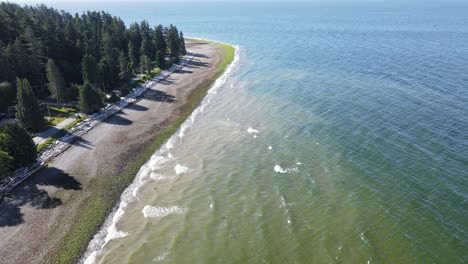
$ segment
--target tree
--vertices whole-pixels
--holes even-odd
[[[57,103],[64,102],[66,97],[66,92],[65,81],[60,72],[54,60],[50,59],[49,58],[47,63],[46,70],[46,75],[47,77],[49,90],[52,96],[53,97],[57,99]]]
[[[13,102],[16,97],[16,92],[14,87],[11,83],[5,82],[1,83],[0,84],[0,112],[7,110],[7,107],[13,104]]]
[[[94,87],[96,87],[98,83],[99,77],[98,72],[99,70],[98,65],[95,59],[92,55],[87,54],[83,56],[82,63],[82,71],[83,81],[90,84]]]
[[[177,28],[171,24],[167,30],[167,36],[170,53],[171,60],[176,63],[179,61],[180,51],[180,37]]]
[[[163,55],[161,51],[158,50],[156,55],[156,59],[155,63],[157,68],[163,69],[165,65],[165,60]]]
[[[82,112],[89,113],[94,112],[98,110],[104,106],[101,95],[98,91],[92,88],[90,84],[86,82],[82,85],[81,86],[79,90],[79,107]]]
[[[129,64],[127,60],[127,58],[124,52],[122,50],[119,55],[119,78],[122,80],[128,80],[132,77],[131,70],[129,67]]]
[[[146,55],[142,55],[140,59],[141,68],[141,72],[148,74],[150,73],[151,69],[151,64],[150,60]]]
[[[26,131],[24,127],[17,123],[7,123],[0,126],[0,151],[6,152],[13,160],[12,167],[30,166],[36,161],[37,155],[37,150],[35,145],[30,134]],[[3,157],[5,159],[9,159],[4,157]]]
[[[167,45],[164,38],[163,31],[163,26],[161,25],[159,25],[155,27],[154,34],[154,39],[156,50],[162,52],[162,54],[165,54],[167,47]]]
[[[180,52],[181,55],[186,55],[187,53],[185,45],[185,42],[184,37],[182,32],[180,32],[179,40]]]
[[[130,62],[130,66],[133,70],[134,69],[138,68],[138,50],[135,46],[132,40],[130,40],[128,44],[128,50]]]
[[[36,131],[40,131],[45,125],[45,121],[42,113],[38,103],[31,88],[30,84],[28,80],[24,79],[17,78],[17,110],[16,117],[25,128],[33,129],[31,130]]]
[[[13,168],[14,159],[6,152],[0,150],[0,179],[10,174]]]

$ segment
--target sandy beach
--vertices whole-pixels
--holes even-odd
[[[147,90],[138,102],[126,108],[114,116],[106,120],[76,141],[72,147],[60,155],[47,167],[41,170],[20,186],[0,203],[0,263],[37,263],[66,262],[70,260],[57,255],[60,251],[83,252],[83,241],[88,241],[93,236],[88,232],[81,232],[84,227],[94,231],[100,225],[109,211],[116,203],[120,192],[132,181],[132,176],[120,176],[133,173],[154,150],[158,137],[164,137],[168,127],[178,126],[180,119],[187,115],[199,102],[206,91],[216,78],[219,66],[223,63],[224,52],[222,46],[195,41],[187,41],[187,48],[190,53],[194,53],[194,60],[173,74],[167,79]]]

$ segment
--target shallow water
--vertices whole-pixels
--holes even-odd
[[[467,3],[425,5],[393,4],[264,4],[233,3],[199,4],[187,3],[131,5],[123,3],[79,7],[74,4],[60,4],[67,11],[79,11],[83,8],[104,9],[125,19],[126,24],[146,17],[150,23],[177,24],[186,35],[217,40],[239,45],[239,60],[224,84],[212,93],[198,112],[146,166],[127,196],[133,198],[119,211],[112,238],[95,259],[103,263],[129,262],[202,263],[468,263],[468,15]]]

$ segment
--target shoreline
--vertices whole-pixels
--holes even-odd
[[[127,235],[116,228],[116,225],[125,212],[126,207],[135,199],[136,193],[140,187],[146,183],[142,179],[146,172],[147,165],[153,161],[153,158],[159,158],[163,155],[171,157],[170,150],[174,146],[170,143],[168,147],[168,142],[174,142],[176,138],[182,140],[185,132],[189,127],[185,126],[191,120],[195,120],[198,109],[203,108],[208,105],[211,98],[208,98],[210,91],[216,90],[222,86],[229,77],[230,72],[237,62],[238,49],[230,44],[216,42],[204,39],[192,38],[186,38],[191,41],[201,41],[222,46],[225,48],[225,63],[221,64],[218,72],[214,79],[214,83],[204,89],[204,96],[199,101],[195,108],[187,115],[182,123],[178,127],[160,146],[148,159],[139,170],[132,183],[123,191],[119,201],[107,217],[103,225],[90,242],[85,253],[81,257],[78,263],[83,264],[90,264],[95,263],[96,258],[102,251],[109,241],[123,237]],[[208,101],[205,105],[206,98]]]
[[[47,169],[55,169],[58,176],[51,176],[51,172],[40,171],[30,182],[22,184],[12,195],[12,201],[32,188],[44,198],[45,205],[38,210],[34,204],[35,197],[16,207],[14,212],[9,212],[8,204],[0,208],[5,219],[9,213],[20,219],[16,223],[0,225],[1,252],[5,259],[0,262],[12,263],[36,261],[54,263],[69,263],[78,261],[85,251],[89,243],[118,204],[123,193],[136,178],[138,171],[157,150],[173,135],[200,104],[209,90],[233,60],[235,48],[224,44],[207,44],[202,41],[187,39],[190,47],[200,51],[199,65],[189,65],[167,81],[161,89],[147,91],[137,104],[124,109],[105,123],[95,128],[78,140],[77,144],[56,158]],[[52,181],[62,181],[66,179],[69,183],[52,184],[41,182],[41,177],[52,178]],[[158,112],[149,117],[157,121],[146,124],[142,123],[148,118],[149,112]],[[135,137],[125,136],[124,132],[129,131],[130,126]],[[31,229],[40,233],[39,237],[27,232]],[[146,108],[145,104],[150,105],[158,104],[156,109]],[[155,98],[147,99],[148,94],[155,94]],[[114,139],[121,132],[123,139]],[[45,218],[47,223],[42,223],[41,218]],[[16,236],[15,227],[20,234]],[[111,148],[118,149],[116,154]],[[99,161],[106,158],[111,161]],[[21,250],[14,252],[21,245]],[[94,166],[87,165],[93,161]],[[154,136],[147,135],[144,130]],[[129,149],[122,152],[122,148]]]

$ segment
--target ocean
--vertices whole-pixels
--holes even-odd
[[[173,23],[188,36],[230,43],[238,47],[236,62],[196,112],[143,169],[126,195],[136,198],[124,200],[105,228],[108,243],[102,248],[102,239],[94,240],[85,259],[99,263],[460,263],[468,263],[468,4],[461,2],[352,2],[277,2],[155,3],[52,3],[56,7],[67,11],[102,10],[123,18],[126,24],[145,19],[152,25]]]

